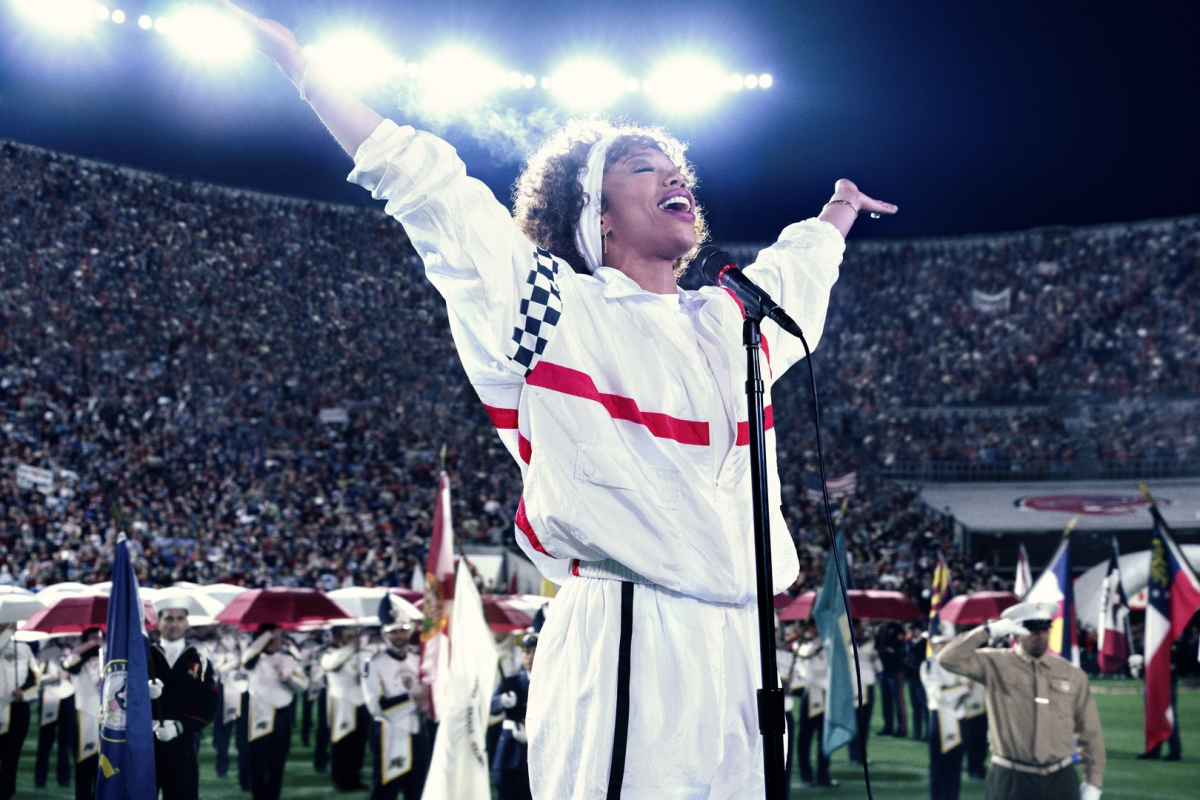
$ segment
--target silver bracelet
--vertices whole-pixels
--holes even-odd
[[[300,97],[303,101],[307,102],[308,98],[306,94],[306,84],[310,67],[312,65],[314,58],[310,56],[306,61],[302,69],[302,74],[298,85]]]
[[[854,212],[857,219],[857,217],[859,212],[857,207],[849,201],[844,199],[832,199],[825,204],[825,207],[836,204],[843,204],[849,206]]]

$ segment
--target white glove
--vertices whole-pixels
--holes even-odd
[[[1082,783],[1080,787],[1080,800],[1100,800],[1101,794],[1101,789],[1093,785],[1086,783]]]
[[[149,692],[151,700],[158,699],[162,695],[164,687],[163,682],[159,679],[151,679],[149,682]]]
[[[784,697],[784,707],[785,713],[790,713],[793,711],[795,703],[795,698],[789,695]]]
[[[1134,654],[1129,657],[1127,663],[1131,673],[1134,678],[1138,678],[1144,665],[1144,656],[1140,654]]]
[[[511,690],[500,695],[499,701],[502,708],[507,709],[512,709],[517,705],[518,699],[517,694]]]
[[[512,736],[514,740],[522,744],[526,744],[528,740],[527,732],[524,725],[522,724],[512,731]]]
[[[158,741],[165,742],[170,742],[179,736],[183,730],[180,722],[173,720],[166,720],[166,721],[154,723],[154,734]]]
[[[999,638],[1011,635],[1018,635],[1020,636],[1029,635],[1029,630],[1019,623],[1008,619],[1002,619],[987,623],[986,627],[990,638]]]

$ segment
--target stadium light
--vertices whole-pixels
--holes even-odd
[[[100,8],[91,0],[15,0],[16,10],[30,22],[43,30],[58,35],[71,36],[80,34],[89,29],[100,19]]]
[[[95,8],[95,13],[97,21],[107,21],[110,16],[110,12],[108,8],[102,5],[97,5]]]
[[[320,60],[323,67],[337,76],[342,83],[354,90],[359,91],[372,88],[387,82],[395,75],[397,58],[378,42],[366,34],[356,31],[342,31],[319,43],[313,51]],[[411,73],[411,63],[404,68]]]
[[[758,80],[760,88],[764,89],[769,88],[773,85],[773,76],[769,74],[761,74]]]
[[[241,26],[215,10],[191,6],[181,8],[162,31],[182,53],[194,60],[212,64],[219,64],[234,61],[249,53],[251,46],[250,39]]]
[[[111,17],[112,22],[117,24],[121,24],[125,21],[126,17],[125,13],[122,9],[117,9],[112,12]]]
[[[148,15],[141,15],[138,20],[138,26],[144,30],[149,30],[153,25],[153,19]]]
[[[727,72],[714,63],[702,58],[687,56],[676,58],[663,63],[654,72],[645,89],[661,107],[668,111],[693,112],[702,110],[712,105],[726,90],[729,80]]]
[[[483,57],[463,47],[449,47],[435,54],[422,65],[420,76],[423,103],[432,113],[447,114],[481,104],[486,97],[506,85],[507,73]]]
[[[614,100],[625,92],[625,78],[610,64],[594,59],[579,59],[565,65],[551,77],[552,90],[560,102],[570,108],[581,110],[600,110],[611,104]]]
[[[758,87],[758,76],[754,75],[749,75],[745,77],[745,87],[748,89],[754,89]]]

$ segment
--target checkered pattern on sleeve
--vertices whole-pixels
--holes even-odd
[[[535,252],[535,262],[522,288],[517,321],[509,347],[509,358],[524,368],[526,376],[533,370],[541,356],[561,316],[562,302],[557,280],[560,264],[550,253],[538,247]]]

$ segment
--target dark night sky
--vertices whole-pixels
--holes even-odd
[[[636,3],[488,2],[385,2],[377,0],[248,0],[246,7],[296,27],[301,42],[316,40],[335,20],[366,23],[399,54],[419,58],[441,42],[467,41],[509,67],[545,75],[566,55],[590,48],[642,76],[657,59],[681,50],[717,55],[733,70],[773,73],[777,83],[770,91],[744,92],[696,118],[666,115],[637,100],[618,110],[641,122],[659,122],[690,142],[715,237],[724,242],[769,240],[788,222],[816,213],[838,177],[852,177],[863,190],[901,205],[898,218],[859,225],[854,234],[902,237],[1027,229],[1041,225],[1102,223],[1200,212],[1200,45],[1200,3],[1096,4],[917,2]],[[105,23],[92,39],[65,45],[32,34],[5,0],[0,0],[0,136],[110,161],[224,184],[340,202],[369,201],[344,181],[349,162],[274,68],[260,56],[223,71],[185,64],[153,33]],[[459,128],[445,131],[473,172],[506,199],[519,164],[499,161]],[[118,4],[131,15],[168,13],[175,0],[129,0]],[[377,110],[407,121],[386,94],[370,97]]]

